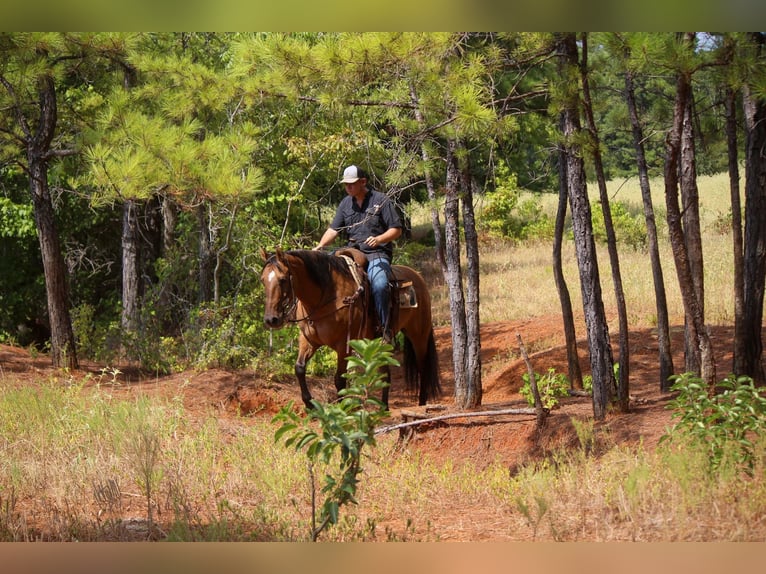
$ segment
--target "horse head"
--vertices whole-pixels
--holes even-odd
[[[264,305],[264,324],[271,329],[277,329],[283,326],[294,311],[297,302],[292,283],[292,278],[288,261],[286,255],[281,249],[277,248],[274,254],[270,255],[262,248],[261,255],[265,263],[261,276],[261,281],[264,287],[265,300]]]

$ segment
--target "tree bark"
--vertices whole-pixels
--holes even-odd
[[[678,200],[679,168],[684,116],[691,90],[691,83],[689,73],[679,72],[677,78],[675,103],[672,129],[667,139],[664,173],[668,230],[678,279],[686,316],[693,322],[697,346],[700,352],[701,365],[700,376],[710,386],[715,384],[715,367],[710,339],[704,324],[704,318],[694,287],[682,224],[682,215]]]
[[[458,190],[460,183],[460,176],[455,153],[457,144],[451,139],[448,143],[445,197],[445,260],[447,268],[445,279],[449,292],[451,323],[452,346],[456,402],[467,395],[467,380],[466,367],[467,345],[467,326],[460,256],[459,221],[459,199]]]
[[[647,241],[652,271],[657,313],[658,357],[659,361],[660,389],[664,392],[669,392],[671,385],[670,377],[674,374],[674,369],[671,346],[669,318],[666,293],[660,255],[657,229],[650,188],[648,169],[643,142],[644,138],[643,129],[640,122],[636,103],[632,72],[628,69],[625,73],[625,96],[631,122],[634,146],[635,150],[642,198],[644,216],[647,229]]]
[[[198,262],[199,278],[199,303],[211,301],[213,297],[213,268],[214,258],[212,234],[210,229],[211,223],[208,213],[208,205],[206,201],[202,201],[197,208],[197,214],[199,230],[199,264]]]
[[[746,175],[745,194],[744,279],[744,319],[742,327],[745,340],[743,352],[737,374],[750,376],[758,385],[766,384],[762,359],[763,348],[762,335],[764,295],[764,285],[766,281],[766,101],[760,97],[746,84],[743,90],[746,132],[745,171]],[[758,59],[762,59],[764,42],[766,38],[762,33],[751,33],[750,37],[756,47]]]
[[[745,354],[745,349],[747,334],[744,328],[745,321],[744,306],[744,251],[743,242],[738,154],[736,107],[736,92],[732,89],[728,89],[726,94],[725,105],[727,148],[732,220],[731,224],[732,236],[734,280],[734,319],[733,372],[737,374],[743,372],[741,362]]]
[[[619,371],[617,381],[617,402],[620,412],[629,412],[629,385],[630,365],[629,328],[625,298],[621,275],[616,235],[614,228],[604,172],[597,126],[595,121],[588,74],[587,47],[587,33],[582,33],[581,38],[581,44],[582,56],[580,65],[583,94],[583,107],[590,137],[590,145],[594,163],[607,238],[607,244],[618,316],[619,330]]]
[[[40,113],[37,128],[34,134],[30,132],[26,144],[31,193],[44,270],[48,308],[51,332],[51,358],[54,366],[74,369],[78,368],[76,348],[69,307],[70,303],[68,290],[66,269],[61,249],[48,182],[48,155],[57,122],[57,106],[54,79],[50,76],[43,76],[40,80],[38,92]],[[17,111],[21,119],[21,110]]]
[[[140,326],[140,258],[138,209],[139,205],[135,200],[127,199],[123,202],[122,233],[122,304],[121,327],[128,336],[137,334]]]
[[[596,250],[581,147],[578,143],[581,137],[578,93],[570,88],[562,103],[564,146],[566,157],[568,189],[577,259],[578,263],[584,312],[588,336],[593,387],[593,400],[594,418],[601,421],[605,418],[608,404],[612,401],[615,394],[615,383],[611,347],[602,296]],[[578,61],[576,37],[573,33],[558,34],[557,50],[562,78],[571,77],[571,71],[577,69]]]
[[[700,222],[699,201],[699,194],[696,177],[696,158],[692,112],[693,94],[690,90],[685,106],[681,139],[680,184],[682,207],[682,223],[692,285],[699,307],[703,322],[705,314],[704,297],[704,268]],[[697,344],[699,338],[695,328],[695,323],[688,315],[685,319],[685,372],[701,372],[701,350]]]
[[[470,162],[466,154],[465,166],[461,171],[463,224],[466,249],[466,325],[467,331],[466,366],[466,382],[464,392],[456,397],[456,403],[459,408],[474,408],[481,405],[482,400],[480,310],[480,274],[478,236],[474,211]]]
[[[567,354],[568,374],[571,387],[575,389],[583,389],[583,381],[577,346],[576,331],[570,294],[563,272],[562,257],[562,245],[568,199],[566,169],[566,158],[563,148],[558,149],[559,197],[554,232],[553,250],[552,257],[554,278],[562,310],[562,316]],[[563,126],[560,131],[563,133]]]

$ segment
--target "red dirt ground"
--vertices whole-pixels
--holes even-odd
[[[504,415],[451,419],[419,426],[409,440],[409,448],[421,449],[437,460],[470,461],[479,467],[499,459],[512,468],[557,448],[580,445],[570,417],[589,418],[593,412],[590,397],[569,397],[561,400],[560,406],[554,409],[541,432],[536,432],[534,415]],[[180,395],[190,416],[206,417],[212,408],[233,425],[242,420],[238,413],[269,418],[291,399],[300,402],[298,388],[292,377],[275,377],[246,370],[232,371],[213,369],[201,372],[186,372],[163,377],[141,376],[134,370],[122,367],[120,392],[158,394],[168,396]],[[486,324],[482,328],[482,361],[484,366],[482,411],[529,407],[518,391],[527,368],[520,355],[517,336],[521,336],[534,370],[542,373],[551,368],[566,374],[566,359],[561,319],[557,315],[524,321]],[[614,443],[642,443],[650,449],[671,424],[670,412],[666,407],[670,396],[659,391],[656,336],[650,329],[632,331],[630,339],[630,414],[610,413],[595,429]],[[436,331],[444,395],[438,410],[416,406],[416,399],[403,393],[396,372],[392,379],[390,425],[402,421],[402,410],[441,415],[455,412],[453,397],[454,383],[451,365],[451,333],[446,327]],[[51,372],[49,360],[45,355],[31,356],[26,349],[0,346],[0,375],[13,374],[13,380],[46,378]],[[711,330],[720,378],[731,368],[732,327],[715,325]],[[326,400],[334,388],[329,377],[309,380],[315,397]],[[676,371],[682,368],[683,328],[677,327],[672,332]],[[80,375],[90,373],[94,379],[103,374],[101,365],[84,363]],[[583,340],[580,344],[581,364],[585,375],[590,371],[587,347]]]

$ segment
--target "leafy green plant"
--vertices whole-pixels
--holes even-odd
[[[610,203],[610,211],[617,241],[621,244],[629,246],[635,250],[642,250],[646,248],[647,236],[645,218],[641,212],[632,213],[629,206],[625,202],[615,201]],[[601,203],[594,203],[592,219],[594,236],[600,243],[606,243],[607,236]]]
[[[697,376],[688,373],[672,377],[674,381],[671,390],[679,392],[677,396],[667,407],[674,409],[673,417],[678,422],[662,437],[660,442],[675,440],[682,437],[708,448],[710,469],[716,471],[730,456],[733,464],[752,475],[756,457],[753,439],[766,434],[766,399],[755,386],[751,378],[730,375],[715,386],[721,392],[715,393]]]
[[[348,380],[347,388],[339,392],[339,399],[337,403],[324,404],[316,400],[312,401],[313,408],[304,416],[297,414],[292,401],[275,415],[273,422],[282,422],[275,434],[276,443],[284,438],[285,447],[293,446],[297,450],[305,450],[309,463],[312,509],[311,539],[315,542],[323,530],[329,526],[337,524],[340,507],[349,503],[355,503],[359,475],[362,471],[361,456],[363,447],[376,445],[374,433],[376,425],[389,414],[383,402],[375,396],[389,385],[381,370],[399,363],[392,357],[393,347],[380,339],[351,341],[350,345],[357,354],[349,358],[349,369],[345,376]],[[317,513],[315,480],[314,469],[319,461],[328,467],[321,492],[326,497]],[[337,465],[333,473],[331,469],[333,461]]]
[[[535,379],[542,403],[544,408],[550,409],[556,406],[560,397],[569,396],[570,383],[568,378],[565,374],[556,372],[554,368],[549,368],[546,374],[535,373]],[[520,390],[520,394],[524,397],[531,406],[534,406],[534,397],[531,387],[529,374],[525,373],[522,377],[524,383]]]

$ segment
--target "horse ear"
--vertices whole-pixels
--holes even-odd
[[[275,249],[275,253],[278,259],[282,259],[284,254],[283,250],[278,246]]]
[[[260,254],[264,262],[266,262],[268,259],[268,254],[266,251],[262,246],[260,249]]]

